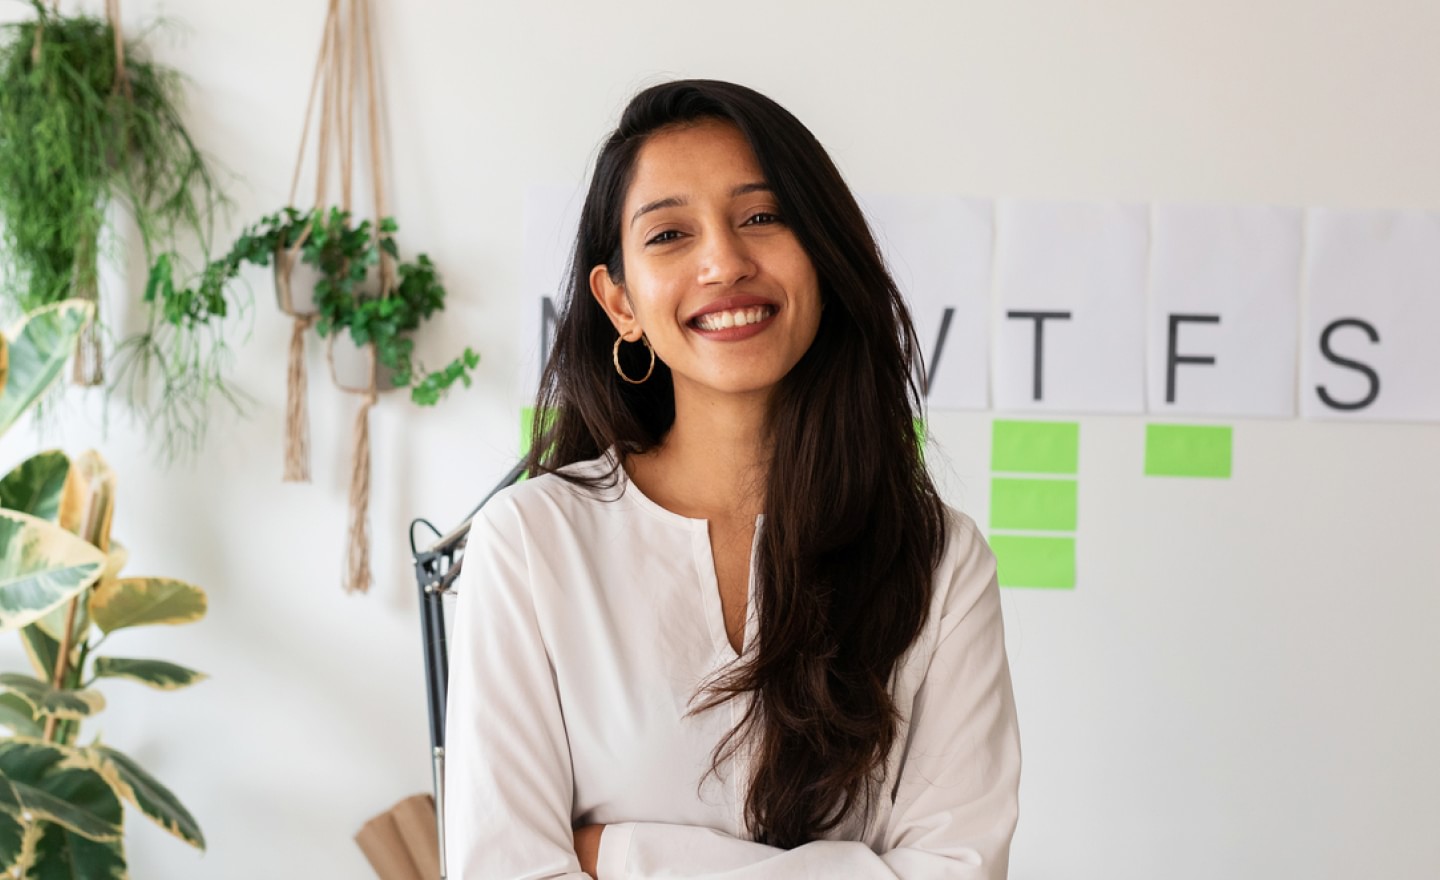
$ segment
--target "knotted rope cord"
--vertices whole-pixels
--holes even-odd
[[[352,433],[353,455],[350,490],[350,524],[348,533],[347,568],[345,586],[348,591],[367,592],[372,582],[368,512],[370,496],[371,454],[369,415],[378,401],[379,383],[378,353],[373,342],[367,344],[368,382],[364,387],[356,388],[345,385],[336,374],[333,335],[327,347],[327,357],[335,384],[345,392],[359,395],[363,398]],[[364,55],[371,169],[376,212],[375,233],[377,245],[386,234],[379,228],[387,210],[381,146],[378,89],[369,4],[369,0],[352,0],[350,21],[353,43]],[[394,273],[393,258],[380,248],[380,297],[386,297],[392,294]],[[350,152],[353,148],[353,113],[344,119],[347,166]]]
[[[121,20],[119,0],[106,0],[106,6],[107,18],[111,25],[114,38],[115,64],[115,76],[114,89],[121,91],[129,98],[133,97],[125,62],[125,54],[121,26]],[[55,6],[58,8],[58,0]]]
[[[31,53],[32,66],[38,65],[43,40],[44,20],[43,15],[37,22]],[[51,0],[50,9],[52,15],[58,15],[59,9],[59,0]]]
[[[282,479],[286,482],[309,482],[311,478],[308,412],[308,382],[304,356],[306,333],[317,317],[313,311],[302,312],[295,307],[292,286],[293,271],[312,229],[307,223],[292,244],[277,243],[274,270],[278,308],[292,319],[292,331],[288,354],[284,471]],[[317,212],[324,207],[329,174],[333,106],[339,98],[332,87],[338,39],[339,0],[330,0],[304,116],[301,138],[287,203],[290,208],[295,207],[317,95],[321,97],[315,196],[314,207]]]
[[[355,103],[360,85],[354,66],[363,52],[371,168],[376,210],[375,236],[377,244],[389,234],[381,232],[380,223],[387,214],[379,110],[378,87],[369,0],[351,0],[348,10],[342,10],[341,0],[330,0],[310,93],[290,193],[290,206],[294,207],[317,97],[320,102],[315,210],[324,209],[332,151],[338,154],[341,207],[347,214],[352,210],[355,131]],[[360,388],[346,386],[336,375],[333,332],[327,339],[327,360],[334,383],[343,391],[363,397],[352,432],[353,456],[349,496],[350,524],[344,585],[347,591],[367,591],[371,583],[368,514],[371,466],[369,415],[379,396],[379,362],[374,342],[365,347],[368,357],[368,382]],[[309,480],[309,442],[305,400],[304,337],[317,315],[295,310],[289,278],[312,229],[308,224],[289,247],[279,247],[276,260],[276,287],[281,309],[295,319],[290,346],[288,375],[286,480]],[[381,247],[379,296],[390,296],[395,286],[395,260]]]

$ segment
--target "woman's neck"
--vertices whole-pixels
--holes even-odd
[[[770,452],[765,436],[767,404],[764,396],[682,394],[677,388],[675,421],[659,446],[644,455],[627,458],[627,470],[641,491],[659,504],[682,515],[713,520],[735,519],[751,521],[762,512]]]

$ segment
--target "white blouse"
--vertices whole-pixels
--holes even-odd
[[[971,519],[948,508],[948,546],[935,574],[932,610],[918,639],[897,665],[891,688],[902,717],[895,747],[887,759],[884,788],[868,821],[853,819],[822,839],[787,851],[748,840],[743,821],[748,755],[743,750],[708,776],[714,748],[744,713],[739,699],[687,716],[699,687],[737,657],[726,635],[706,521],[676,515],[644,497],[620,470],[618,485],[597,495],[551,475],[529,480],[500,493],[476,516],[468,539],[449,651],[451,675],[447,702],[445,804],[448,875],[455,880],[532,880],[585,877],[573,849],[573,828],[603,823],[597,880],[639,880],[643,878],[1003,880],[1017,817],[1021,755],[993,556]],[[757,619],[751,602],[743,645],[754,645]],[[605,459],[574,466],[592,473],[608,469]]]

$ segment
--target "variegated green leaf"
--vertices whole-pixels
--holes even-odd
[[[106,821],[92,812],[42,788],[11,779],[10,782],[20,799],[22,812],[19,818],[57,823],[62,826],[92,840],[117,840],[122,832],[117,822]],[[70,769],[44,779],[45,784],[55,784],[54,780],[68,778],[87,773],[90,779],[85,786],[94,791],[109,787],[92,771]]]
[[[70,603],[66,602],[57,606],[45,615],[36,620],[32,626],[39,628],[49,637],[57,642],[61,639],[70,609]],[[89,627],[88,601],[84,597],[76,608],[72,626],[72,645],[77,645],[83,638]],[[72,661],[76,655],[72,652]],[[101,583],[98,578],[96,584]]]
[[[105,841],[92,841],[58,826],[47,824],[37,849],[38,861],[29,874],[31,880],[129,880],[123,837]]]
[[[105,633],[128,627],[156,624],[181,624],[197,620],[204,616],[207,606],[207,596],[199,587],[180,581],[162,578],[121,578],[109,583],[103,583],[90,593],[89,608],[92,621]]]
[[[58,524],[66,530],[83,537],[83,521],[87,513],[86,509],[89,493],[89,479],[73,459],[61,497]]]
[[[93,840],[56,822],[46,822],[36,850],[35,866],[30,871],[30,880],[127,880],[130,875],[125,867],[124,816],[118,796],[91,768],[64,769],[43,779],[46,789],[70,804],[106,821],[115,828],[114,836]]]
[[[0,686],[21,698],[30,705],[35,715],[47,717],[51,716],[64,720],[79,720],[103,710],[106,704],[103,696],[99,691],[58,689],[45,682],[17,673],[0,673]]]
[[[24,822],[41,821],[54,822],[92,840],[117,840],[120,836],[120,803],[100,773],[88,764],[88,760],[74,750],[37,740],[17,739],[0,740],[0,775],[8,784],[18,806],[18,813],[5,810]]]
[[[56,661],[59,655],[59,643],[35,623],[21,628],[21,639],[36,675],[40,680],[53,681]]]
[[[0,695],[0,726],[6,727],[16,736],[40,737],[42,731],[41,725],[36,719],[33,709],[27,701],[15,694],[7,692]]]
[[[101,576],[91,588],[94,589],[117,578],[128,557],[128,551],[117,542],[112,542]],[[34,625],[44,630],[50,637],[58,642],[61,638],[69,611],[69,603],[64,603],[37,620]],[[91,624],[88,597],[76,610],[72,631],[72,644],[78,645],[88,633]],[[72,653],[72,663],[78,655],[77,651]]]
[[[11,878],[20,876],[19,862],[22,856],[24,827],[19,819],[0,808],[0,877]],[[0,777],[0,790],[8,787],[4,779]]]
[[[4,433],[59,377],[81,331],[93,316],[94,308],[91,303],[76,299],[71,299],[40,308],[26,316],[20,324],[8,333],[8,374],[4,389],[0,393],[0,434]]]
[[[52,450],[34,455],[13,469],[0,480],[0,508],[15,510],[52,522],[58,521],[61,497],[70,468],[70,460],[63,452]]]
[[[105,581],[118,579],[120,572],[128,560],[128,550],[117,541],[111,540],[104,569],[101,580]]]
[[[209,676],[171,662],[158,660],[97,657],[94,664],[94,673],[97,677],[124,678],[139,682],[159,690],[176,690],[204,680]]]
[[[203,851],[205,847],[204,835],[195,819],[172,792],[126,755],[106,746],[93,746],[86,749],[94,767],[119,796],[135,805],[158,825],[188,843]]]
[[[12,816],[19,816],[23,810],[23,805],[18,792],[7,777],[0,773],[0,813]]]
[[[73,504],[77,497],[80,505],[77,535],[101,549],[109,547],[115,502],[117,478],[115,473],[98,451],[91,449],[79,455],[71,463],[71,480],[67,481],[68,492],[62,500],[61,524],[66,526],[66,504]],[[73,492],[78,485],[78,496]]]
[[[0,739],[0,778],[33,783],[68,756],[66,748],[37,739],[16,737],[18,738]]]
[[[59,654],[59,642],[41,627],[41,621],[21,629],[22,642],[38,678],[43,681],[53,681],[56,660]],[[79,660],[79,648],[76,646],[71,649],[69,663],[73,666]],[[68,603],[59,607],[63,610],[67,607]]]
[[[16,511],[0,510],[0,633],[28,625],[93,584],[100,577],[105,560],[105,555],[92,545],[52,523]]]

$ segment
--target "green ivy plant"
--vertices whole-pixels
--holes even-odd
[[[226,202],[214,170],[187,131],[180,112],[184,81],[179,73],[149,58],[144,47],[149,30],[123,42],[123,64],[117,68],[116,34],[108,19],[80,14],[62,15],[40,0],[31,0],[34,17],[0,27],[0,281],[0,310],[16,315],[75,296],[97,303],[102,235],[114,204],[122,205],[138,229],[148,265],[158,257],[177,264],[183,252],[207,252],[213,220]],[[214,391],[231,397],[222,373],[229,354],[221,323],[188,326],[184,333],[152,313],[144,330],[118,345],[118,367],[110,377],[110,391],[121,390],[145,419],[160,426],[167,450],[197,437],[204,424],[204,402]],[[163,404],[166,418],[152,419],[154,406]],[[103,320],[86,333],[98,341]],[[85,379],[99,380],[99,369]]]
[[[96,738],[82,743],[79,726],[106,706],[98,682],[126,679],[164,691],[200,682],[204,675],[168,661],[95,655],[114,632],[142,625],[188,623],[204,615],[207,597],[199,587],[171,579],[120,577],[127,552],[110,538],[116,478],[99,454],[91,451],[73,460],[58,450],[33,455],[0,479],[0,632],[18,632],[34,673],[0,672],[0,725],[10,733],[0,737],[0,875],[27,880],[127,877],[123,839],[125,802],[188,844],[204,849],[204,838],[198,823],[173,793],[129,756]],[[92,303],[72,299],[35,310],[8,339],[0,335],[0,435],[37,401],[58,378],[83,328],[93,317]]]
[[[245,265],[270,266],[278,249],[292,247],[308,229],[301,246],[301,261],[319,270],[321,276],[315,287],[316,331],[321,338],[347,331],[356,345],[374,344],[379,364],[388,371],[392,385],[410,389],[411,399],[419,405],[434,405],[457,381],[468,388],[480,357],[470,348],[438,370],[425,372],[414,363],[412,335],[424,321],[443,309],[446,293],[433,262],[423,253],[412,262],[398,262],[396,287],[385,298],[366,292],[366,282],[385,254],[398,261],[399,251],[394,238],[399,226],[391,216],[380,219],[377,237],[368,219],[354,226],[349,212],[336,208],[302,211],[287,207],[246,228],[224,256],[208,264],[190,287],[176,286],[173,265],[163,257],[154,264],[145,293],[145,301],[155,303],[165,319],[178,327],[207,323],[227,313],[226,293]]]

